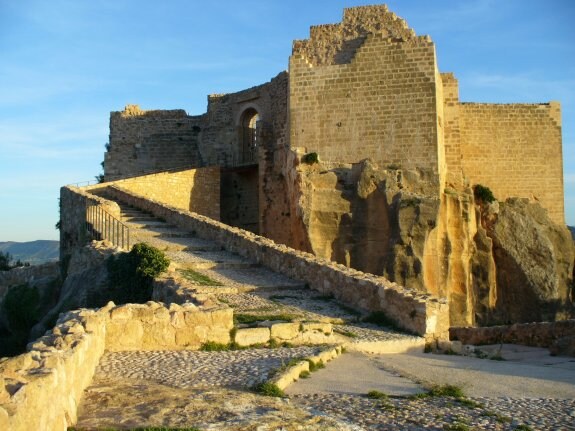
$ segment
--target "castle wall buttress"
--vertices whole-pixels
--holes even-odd
[[[548,104],[498,104],[464,103],[459,105],[462,164],[464,174],[472,184],[481,184],[490,188],[498,200],[504,200],[508,197],[523,197],[537,200],[547,210],[551,219],[559,224],[564,224],[563,178],[561,120],[560,105],[556,101]]]

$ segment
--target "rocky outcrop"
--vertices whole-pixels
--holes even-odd
[[[294,181],[300,185],[292,189],[311,250],[317,255],[358,270],[383,276],[400,285],[449,299],[451,325],[460,326],[550,320],[568,318],[572,310],[570,297],[573,281],[573,243],[566,229],[553,223],[538,204],[519,199],[509,199],[506,203],[488,205],[475,200],[471,187],[456,190],[448,186],[442,191],[431,172],[403,170],[393,166],[382,168],[368,160],[352,165],[322,163],[294,165]]]
[[[32,329],[30,333],[30,339],[34,339],[42,335],[46,330],[50,329],[60,313],[78,308],[91,306],[91,296],[108,286],[108,274],[105,262],[108,257],[119,251],[106,241],[93,241],[90,245],[74,250],[66,269],[67,276],[60,290],[57,302]]]
[[[575,257],[575,250],[571,236],[566,227],[557,225],[550,220],[546,211],[538,203],[530,202],[526,199],[510,198],[506,202],[498,204],[500,210],[490,213],[483,205],[481,213],[481,221],[493,243],[493,254],[496,264],[496,276],[498,289],[496,306],[489,323],[497,322],[506,323],[555,320],[568,318],[572,311],[573,264]]]

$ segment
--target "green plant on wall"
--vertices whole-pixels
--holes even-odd
[[[317,153],[316,152],[312,152],[304,155],[301,160],[302,160],[303,163],[310,165],[314,164],[319,163],[319,157]]]
[[[156,248],[144,243],[138,243],[133,246],[132,250],[128,253],[123,253],[109,258],[107,265],[110,289],[107,293],[108,298],[101,298],[98,302],[105,302],[112,300],[117,303],[126,303],[131,302],[138,303],[142,303],[151,299],[153,279],[165,271],[168,267],[170,263],[164,253]]]
[[[479,201],[485,203],[491,203],[495,201],[496,200],[491,190],[487,187],[480,184],[477,184],[473,186],[474,197],[476,201]]]

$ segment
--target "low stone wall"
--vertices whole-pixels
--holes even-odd
[[[8,287],[26,283],[30,283],[43,278],[51,277],[55,278],[59,276],[60,272],[60,266],[59,262],[50,262],[45,264],[14,268],[8,271],[0,271],[0,300],[2,299]]]
[[[223,308],[202,309],[190,303],[181,305],[171,304],[168,309],[160,303],[150,302],[146,304],[130,304],[117,307],[110,311],[110,320],[106,329],[106,350],[113,351],[140,350],[172,350],[197,349],[204,343],[208,341],[225,344],[230,343],[230,332],[233,327],[233,310],[227,307]]]
[[[275,271],[296,279],[305,281],[314,289],[326,294],[331,294],[344,303],[367,312],[383,312],[400,327],[429,339],[446,338],[449,325],[449,315],[448,306],[445,300],[402,287],[381,277],[351,269],[339,264],[278,244],[271,240],[240,229],[232,227],[195,213],[164,205],[162,203],[147,199],[117,186],[111,186],[107,191],[113,198],[149,212],[182,229],[193,232],[199,237],[214,241],[228,250],[248,258]]]
[[[230,331],[233,325],[232,310],[228,308],[201,309],[190,304],[185,306],[173,305],[168,308],[159,303],[149,302],[145,304],[132,304],[116,306],[112,303],[98,310],[77,310],[61,315],[55,327],[44,336],[28,346],[29,351],[19,356],[0,360],[0,430],[20,431],[39,430],[64,431],[77,421],[77,408],[83,392],[90,383],[101,357],[106,350],[114,351],[129,350],[195,349],[205,342],[229,343]]]
[[[568,337],[575,337],[575,320],[564,320],[566,321],[548,322],[540,322],[517,324],[506,326],[482,327],[477,328],[469,327],[453,327],[449,329],[450,340],[455,341],[459,341],[464,344],[479,345],[506,343],[517,344],[536,347],[551,347],[554,343],[560,339]]]

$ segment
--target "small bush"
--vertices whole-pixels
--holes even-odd
[[[382,392],[376,390],[372,390],[367,393],[367,397],[371,399],[377,399],[384,400],[389,398],[390,397],[386,394]]]
[[[429,396],[446,396],[458,398],[463,398],[464,394],[461,388],[457,386],[453,385],[442,385],[440,386],[434,386],[429,392]]]
[[[321,369],[325,368],[325,365],[322,360],[316,363],[309,359],[308,360],[309,366],[309,370],[310,372],[314,372],[320,369]]]
[[[104,293],[108,297],[102,298],[96,298],[94,306],[100,306],[112,300],[118,304],[127,303],[144,303],[151,299],[153,280],[168,268],[170,262],[162,251],[145,243],[138,243],[133,246],[132,250],[128,253],[122,253],[116,256],[111,256],[108,261],[107,265],[110,289]]]
[[[480,201],[486,203],[490,203],[495,201],[496,200],[492,192],[488,187],[479,184],[475,184],[473,188],[474,197],[476,201]]]
[[[302,162],[306,164],[311,165],[318,163],[319,163],[319,158],[317,153],[315,152],[310,152],[312,153],[308,153],[303,156],[302,157]]]
[[[305,371],[301,371],[299,377],[302,378],[308,378],[312,375],[311,374],[309,371],[303,370]]]
[[[286,393],[275,384],[268,382],[263,382],[252,387],[253,391],[262,395],[274,397],[286,397]]]

